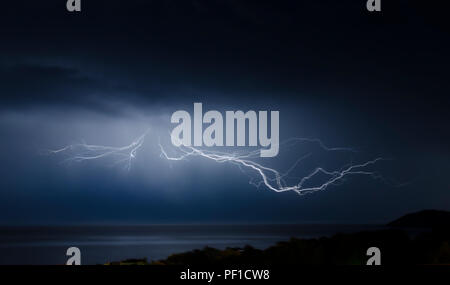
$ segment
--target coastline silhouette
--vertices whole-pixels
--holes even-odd
[[[228,248],[221,250],[210,247],[171,255],[165,259],[154,261],[147,261],[147,259],[130,259],[118,262],[106,263],[110,265],[187,265],[191,266],[200,265],[225,266],[236,265],[283,265],[316,264],[343,265],[363,265],[367,262],[366,249],[372,246],[380,248],[382,255],[382,264],[386,265],[445,264],[450,264],[450,212],[431,210],[425,210],[417,213],[408,214],[387,224],[387,229],[371,231],[364,231],[356,233],[336,234],[330,237],[313,238],[309,239],[301,238],[292,238],[288,241],[280,242],[264,250],[258,249],[248,246],[241,248]]]

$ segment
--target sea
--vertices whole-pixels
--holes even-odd
[[[60,265],[65,264],[68,258],[66,252],[69,247],[78,247],[81,252],[81,263],[85,265],[102,264],[109,262],[145,258],[150,262],[167,258],[171,254],[187,252],[196,249],[201,249],[207,246],[222,249],[229,247],[242,247],[249,245],[259,249],[265,249],[281,241],[286,241],[293,237],[300,238],[314,238],[331,236],[338,233],[348,233],[377,230],[385,228],[379,225],[327,225],[323,224],[279,225],[228,225],[158,225],[116,226],[94,225],[86,226],[62,226],[0,227],[0,265]]]

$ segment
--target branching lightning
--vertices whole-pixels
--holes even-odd
[[[105,159],[112,159],[113,163],[112,165],[124,165],[125,170],[130,170],[132,162],[136,157],[138,150],[142,147],[146,134],[147,136],[148,131],[142,135],[135,139],[131,144],[120,147],[116,147],[97,145],[92,145],[84,143],[79,143],[66,146],[60,149],[46,151],[50,154],[57,154],[62,153],[70,155],[65,161],[68,162],[80,162],[92,160]]]
[[[291,174],[302,162],[310,157],[313,153],[308,153],[298,158],[285,172],[281,172],[274,168],[265,166],[255,161],[259,158],[260,150],[235,153],[230,153],[206,150],[190,146],[183,146],[175,147],[177,152],[177,156],[170,156],[159,142],[159,146],[161,153],[161,157],[171,161],[180,161],[189,159],[191,157],[200,157],[208,159],[218,163],[230,163],[237,166],[242,171],[247,170],[256,175],[258,179],[255,183],[254,179],[255,175],[252,175],[249,183],[257,187],[264,186],[269,189],[276,192],[285,192],[292,191],[301,195],[327,189],[329,186],[336,185],[343,182],[348,177],[354,175],[365,175],[377,179],[382,177],[374,171],[370,171],[369,168],[384,158],[379,157],[362,163],[346,165],[337,170],[328,170],[323,167],[317,167],[307,174],[300,177],[294,177]],[[126,170],[130,170],[132,162],[136,157],[138,151],[143,145],[147,132],[135,139],[131,144],[120,147],[114,147],[81,143],[69,145],[57,150],[49,150],[48,154],[58,154],[63,153],[68,155],[67,162],[79,162],[103,159],[111,159],[114,165],[123,164]],[[315,144],[322,150],[328,152],[358,152],[352,148],[343,148],[329,147],[322,143],[319,139],[299,138],[293,138],[281,143],[288,147],[301,142]],[[316,179],[319,175],[326,176],[325,181],[317,182]],[[287,183],[288,178],[290,182],[295,179],[295,183]]]
[[[300,178],[296,184],[290,185],[286,182],[286,178],[294,168],[304,160],[311,156],[311,152],[301,157],[285,172],[281,173],[276,169],[264,166],[251,159],[256,158],[259,154],[259,150],[245,153],[235,154],[230,154],[219,152],[202,150],[195,147],[182,145],[176,148],[179,152],[179,156],[169,156],[161,144],[159,144],[161,152],[161,156],[169,160],[176,161],[186,160],[190,157],[201,157],[209,159],[218,163],[223,163],[227,162],[237,165],[242,170],[245,168],[251,170],[257,174],[260,180],[256,183],[251,180],[250,183],[258,187],[262,185],[275,192],[282,192],[293,191],[301,195],[308,193],[324,190],[331,185],[335,185],[341,182],[347,177],[353,175],[366,175],[375,178],[380,178],[376,172],[366,170],[370,166],[383,159],[381,157],[358,164],[350,164],[338,170],[329,171],[322,167],[317,167],[307,175]],[[332,148],[325,146],[319,139],[293,138],[283,143],[288,144],[294,142],[305,142],[316,143],[322,149],[327,152],[336,151],[342,151],[357,152],[351,148]],[[327,177],[326,181],[313,186],[306,186],[306,184],[321,174]]]

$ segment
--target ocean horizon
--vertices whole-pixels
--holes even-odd
[[[249,225],[237,224],[205,225],[194,224],[190,225],[132,225],[126,226],[98,225],[76,226],[0,226],[0,264],[43,265],[65,264],[67,259],[66,252],[67,248],[75,246],[81,250],[81,261],[83,265],[98,264],[129,259],[145,258],[150,261],[165,259],[171,254],[180,253],[196,249],[201,249],[207,246],[222,249],[229,247],[243,247],[247,245],[260,249],[264,249],[276,244],[277,242],[286,241],[292,238],[313,238],[326,237],[341,233],[351,233],[363,231],[372,231],[386,228],[385,225],[367,224],[363,225],[347,224],[255,224]]]

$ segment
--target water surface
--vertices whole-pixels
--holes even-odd
[[[375,230],[383,228],[382,226],[370,225],[322,225],[156,225],[134,226],[81,226],[59,227],[0,227],[0,264],[64,264],[67,259],[65,254],[68,247],[75,246],[81,249],[82,264],[101,264],[112,261],[118,261],[130,258],[146,258],[151,261],[165,258],[174,253],[179,253],[208,246],[223,249],[227,247],[242,247],[246,245],[250,245],[256,248],[263,249],[282,241],[288,240],[292,237],[303,238],[311,238],[329,236],[338,233],[349,233],[368,230]]]

